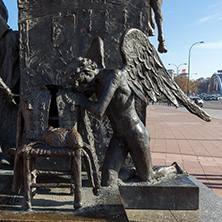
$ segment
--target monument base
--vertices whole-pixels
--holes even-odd
[[[167,221],[174,222],[180,221],[197,222],[201,221],[202,222],[208,222],[221,221],[222,215],[222,210],[221,212],[222,204],[222,199],[218,196],[202,183],[192,176],[189,176],[189,179],[199,187],[199,210],[164,210],[142,209],[125,209],[129,221],[139,222],[137,221],[148,221],[155,222],[153,221],[163,222]]]
[[[76,210],[73,209],[73,195],[69,195],[69,189],[53,189],[39,190],[33,198],[32,202],[33,206],[33,211],[29,212],[22,211],[22,206],[24,198],[21,194],[19,196],[12,194],[11,189],[13,171],[7,170],[0,170],[0,221],[79,221],[159,221],[157,222],[168,221],[174,222],[179,221],[196,221],[207,222],[220,221],[222,217],[222,199],[214,193],[208,188],[192,176],[187,177],[199,187],[199,210],[169,210],[137,209],[125,209],[120,199],[118,187],[107,188],[103,188],[100,196],[94,196],[92,193],[92,188],[87,186],[87,179],[83,176],[83,208]]]
[[[83,178],[82,201],[83,207],[77,210],[73,208],[74,199],[74,195],[70,193],[70,189],[68,188],[38,189],[32,199],[32,211],[24,211],[24,199],[23,195],[15,195],[11,192],[11,188],[13,171],[5,171],[3,176],[0,172],[0,221],[97,221],[124,221],[128,221],[125,210],[121,202],[118,190],[118,187],[107,187],[101,188],[101,192],[99,196],[93,196],[92,187],[89,187],[87,176],[83,172],[82,178]],[[4,180],[4,184],[1,184]]]
[[[172,179],[166,180],[159,183],[150,185],[145,183],[141,183],[137,184],[129,183],[119,186],[120,195],[122,199],[125,209],[139,209],[172,210],[197,210],[199,207],[199,187],[195,184],[186,176],[182,175],[179,175]]]

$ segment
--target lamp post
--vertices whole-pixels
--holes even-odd
[[[193,75],[197,75],[197,73],[194,73],[190,75],[190,80]]]
[[[179,67],[183,65],[187,65],[187,63],[183,63],[179,65],[178,66],[172,63],[167,64],[170,65],[172,65],[176,67],[177,71],[177,76],[179,73]],[[173,79],[174,79],[174,78],[173,77]]]
[[[190,74],[190,65],[191,51],[192,47],[197,44],[201,44],[205,42],[203,41],[199,41],[201,42],[196,42],[193,44],[191,46],[189,50],[188,63],[188,76],[187,91],[187,95],[189,95],[189,88]]]

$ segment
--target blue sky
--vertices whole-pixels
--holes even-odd
[[[175,64],[177,66],[183,63],[188,63],[188,54],[190,46],[195,42],[204,41],[204,44],[198,44],[193,47],[191,53],[191,78],[196,79],[202,77],[211,77],[213,73],[217,72],[217,70],[222,70],[222,0],[163,0],[163,5],[162,9],[164,20],[163,24],[165,37],[168,50],[168,53],[160,55],[163,62],[168,70],[171,68],[175,70],[175,66],[169,66],[168,63]],[[9,24],[12,29],[17,30],[17,19],[18,15],[17,4],[17,0],[3,0],[7,7],[9,12]],[[157,49],[158,44],[157,40],[157,36],[149,38]],[[186,66],[180,66],[180,70],[188,67]]]

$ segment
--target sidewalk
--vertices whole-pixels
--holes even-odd
[[[196,116],[190,113],[167,109],[158,107],[158,105],[149,105],[147,109],[147,127],[150,134],[151,142],[151,149],[153,165],[170,165],[175,161],[180,164],[182,168],[186,170],[190,174],[194,176],[219,196],[222,198],[222,120],[213,118],[211,122],[205,122]]]

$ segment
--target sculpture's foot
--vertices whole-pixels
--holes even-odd
[[[158,47],[158,51],[161,53],[166,53],[167,52],[167,48],[165,42],[166,41],[160,41]]]
[[[177,174],[177,170],[175,166],[174,165],[172,166],[166,167],[162,167],[154,166],[153,169],[153,174],[154,172],[153,178],[157,180],[159,180],[164,177],[169,177]]]
[[[153,28],[149,28],[148,35],[151,36],[155,36],[155,33]]]
[[[119,179],[122,179],[120,180],[125,181],[135,176],[137,176],[137,173],[135,168],[128,168],[125,167],[121,168],[121,169],[119,173]]]

